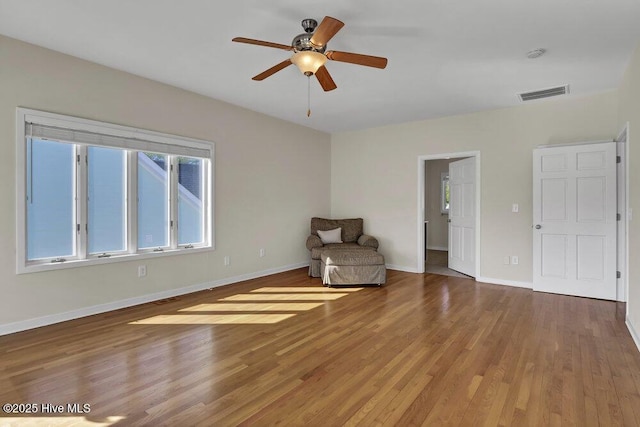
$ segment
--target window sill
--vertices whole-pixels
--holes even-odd
[[[211,246],[203,247],[172,249],[167,249],[161,252],[148,252],[129,254],[117,255],[113,255],[109,257],[84,259],[80,260],[70,260],[60,263],[35,263],[17,267],[17,274],[24,274],[48,271],[67,269],[95,265],[107,264],[148,259],[169,256],[182,255],[206,252],[214,251],[215,247]]]

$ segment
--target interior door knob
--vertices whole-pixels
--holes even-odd
[[[539,224],[538,224],[536,225],[535,226],[536,229],[540,229],[543,227]]]

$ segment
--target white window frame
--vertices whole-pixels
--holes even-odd
[[[207,141],[178,136],[136,128],[18,107],[16,111],[16,260],[16,270],[18,274],[55,270],[85,266],[215,250],[213,177],[214,175],[215,143]],[[27,254],[26,153],[27,140],[26,125],[31,123],[63,129],[106,135],[129,140],[136,144],[148,144],[152,149],[120,147],[98,143],[86,144],[75,142],[76,151],[82,161],[76,163],[76,193],[79,201],[76,205],[76,221],[80,226],[80,231],[76,236],[76,256],[61,262],[51,263],[52,259],[28,261]],[[87,233],[87,167],[86,158],[88,145],[121,148],[127,152],[126,196],[127,218],[126,217],[127,247],[126,252],[113,252],[106,254],[88,254]],[[160,251],[151,250],[138,250],[137,243],[137,151],[156,151],[168,154],[170,174],[169,179],[170,216],[173,226],[170,230],[169,245]],[[196,245],[178,245],[178,223],[177,212],[178,178],[177,155],[190,156],[186,154],[175,154],[184,149],[210,153],[204,159],[202,185],[204,216],[203,225],[204,243]]]
[[[449,184],[449,173],[447,172],[442,172],[441,175],[441,183],[440,187],[441,191],[441,214],[448,214],[449,212],[449,207],[447,206],[446,197],[446,188]]]

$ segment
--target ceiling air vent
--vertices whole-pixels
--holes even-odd
[[[522,102],[527,101],[533,100],[555,96],[564,95],[569,93],[569,85],[562,86],[541,90],[518,94]]]

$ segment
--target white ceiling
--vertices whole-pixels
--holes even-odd
[[[610,90],[618,86],[631,54],[640,39],[640,0],[326,0],[322,1],[290,0],[239,0],[223,2],[208,0],[0,0],[0,34],[15,38],[215,98],[321,131],[337,132],[518,105],[517,93],[569,84],[572,97]],[[236,35],[289,45],[295,35],[303,32],[300,21],[310,16],[319,22],[326,14],[342,20],[346,25],[328,44],[328,49],[383,56],[390,60],[385,70],[329,61],[327,66],[339,89],[325,93],[314,78],[311,82],[312,117],[307,118],[307,79],[293,65],[259,83],[250,78],[290,56],[288,51],[230,42]],[[547,49],[547,54],[533,61],[525,53],[539,47]]]

